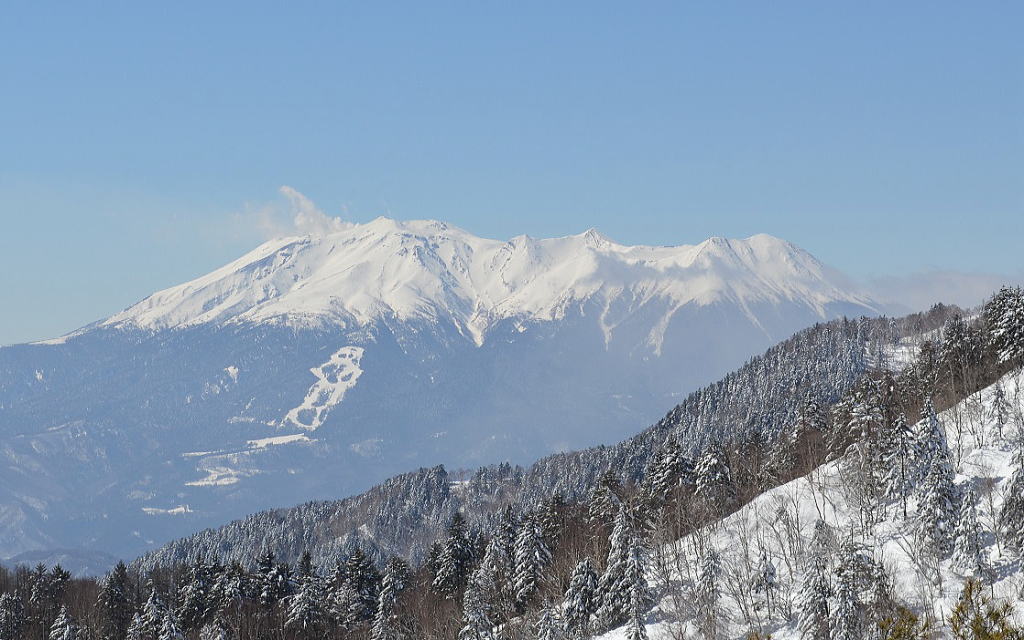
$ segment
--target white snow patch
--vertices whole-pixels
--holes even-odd
[[[364,352],[363,347],[345,346],[335,352],[327,362],[310,370],[317,379],[308,391],[302,403],[288,412],[282,421],[313,432],[322,425],[331,409],[341,403],[347,391],[353,387],[362,373],[360,362]]]
[[[189,505],[179,505],[170,509],[152,508],[146,507],[142,508],[142,511],[149,515],[181,515],[193,512],[192,511]]]
[[[232,365],[225,368],[224,371],[228,374],[232,381],[232,382],[237,383],[239,370],[236,366]]]
[[[304,434],[293,434],[291,435],[277,436],[251,440],[246,441],[250,448],[257,449],[265,448],[270,446],[281,445],[298,442],[311,442],[313,441]]]

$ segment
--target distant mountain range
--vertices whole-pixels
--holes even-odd
[[[653,422],[688,392],[717,378],[802,327],[842,315],[876,315],[880,305],[802,249],[766,234],[740,240],[713,238],[694,246],[651,247],[618,245],[592,230],[565,238],[487,240],[440,222],[379,220],[341,227],[326,234],[276,239],[206,276],[157,293],[113,316],[58,339],[0,349],[0,558],[34,550],[75,547],[127,557],[176,537],[268,507],[353,494],[395,473],[442,463],[453,469],[500,461],[527,462],[549,453],[619,440]]]

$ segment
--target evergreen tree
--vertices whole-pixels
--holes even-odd
[[[441,550],[437,563],[437,568],[432,584],[435,591],[448,597],[453,597],[465,585],[473,557],[473,550],[469,541],[464,518],[460,513],[456,513],[453,517],[448,529],[447,538]]]
[[[628,596],[628,616],[627,639],[632,640],[647,640],[645,624],[645,615],[652,605],[653,599],[645,576],[646,556],[646,550],[638,536],[633,536],[627,558],[624,577]]]
[[[213,581],[213,569],[200,558],[190,569],[188,578],[180,593],[181,603],[177,611],[177,617],[181,622],[183,630],[190,631],[202,626],[211,612]]]
[[[797,626],[804,640],[829,640],[831,632],[830,627],[830,618],[829,599],[831,592],[827,577],[827,566],[824,557],[815,557],[811,562],[804,574],[802,582],[796,599],[798,619]]]
[[[706,549],[701,559],[695,589],[695,600],[697,615],[696,624],[702,635],[710,640],[719,637],[719,610],[720,588],[718,583],[721,572],[721,564],[720,557],[717,551],[713,549]]]
[[[393,557],[386,566],[382,579],[377,608],[371,628],[371,640],[400,640],[406,636],[396,612],[396,605],[399,596],[409,583],[410,571],[409,567],[401,558]]]
[[[160,597],[151,579],[149,582],[149,595],[142,608],[140,624],[139,629],[143,637],[152,638],[158,638],[160,634],[167,612],[167,608]]]
[[[775,600],[775,595],[778,589],[777,572],[774,564],[769,557],[766,549],[762,548],[758,568],[753,587],[755,592],[763,595],[766,608],[769,616],[771,615]]]
[[[157,636],[157,640],[185,640],[185,636],[181,629],[180,624],[173,610],[167,609],[164,614],[164,617]]]
[[[1015,467],[1004,493],[1004,498],[1000,513],[999,520],[1000,527],[1004,533],[1009,546],[1018,552],[1024,554],[1024,458],[1018,453],[1015,458]]]
[[[286,627],[296,630],[301,636],[314,639],[323,628],[326,621],[325,589],[322,580],[313,567],[308,553],[304,553],[299,566],[299,574],[296,592],[287,598],[287,614]]]
[[[1017,362],[1024,360],[1024,289],[1004,287],[985,305],[983,312],[992,340],[993,347],[1002,361]]]
[[[551,555],[545,543],[541,526],[536,517],[529,517],[523,522],[516,539],[515,552],[514,586],[515,602],[520,609],[524,609],[538,589],[542,572],[550,561]]]
[[[613,521],[621,505],[622,486],[618,475],[610,469],[601,476],[588,501],[588,515],[591,522],[597,524],[608,524]]]
[[[567,630],[571,638],[583,638],[588,636],[590,618],[597,608],[598,577],[590,558],[584,558],[574,568],[562,607]]]
[[[458,636],[459,640],[495,640],[494,628],[495,624],[493,603],[496,597],[496,587],[490,569],[485,566],[480,566],[470,574],[463,600],[463,625]]]
[[[599,631],[611,629],[625,621],[629,612],[629,594],[626,573],[631,543],[634,533],[624,504],[619,508],[609,540],[609,551],[605,570],[598,583],[598,606],[594,617]]]
[[[201,640],[230,640],[231,636],[228,627],[219,616],[212,621],[206,624],[201,628],[199,638]]]
[[[916,448],[914,435],[908,424],[905,414],[899,413],[890,426],[884,454],[886,497],[891,500],[898,501],[902,508],[903,517],[907,517],[907,502],[913,488],[915,479],[915,473],[914,469]]]
[[[380,586],[381,576],[373,564],[361,549],[356,549],[347,559],[345,567],[345,581],[356,596],[350,607],[349,616],[353,624],[359,622],[372,619],[375,613]]]
[[[27,621],[23,602],[17,594],[10,592],[0,593],[0,640],[20,640],[22,630],[25,626]]]
[[[98,607],[100,615],[101,634],[102,640],[125,640],[134,613],[127,567],[123,562],[120,562],[107,574],[101,585],[101,589],[98,599]]]
[[[848,567],[841,565],[836,590],[836,605],[833,611],[832,630],[832,640],[861,640],[864,627],[862,617],[863,604],[860,602],[855,572]]]
[[[656,502],[661,502],[671,497],[672,492],[678,487],[695,485],[695,470],[693,462],[683,454],[682,448],[677,438],[669,435],[657,456],[653,458],[654,462],[645,478],[650,499]]]
[[[78,636],[78,627],[68,613],[66,607],[62,606],[50,629],[49,640],[77,640]]]
[[[262,607],[269,609],[290,594],[291,577],[287,565],[276,564],[274,552],[267,552],[260,557],[258,564],[258,574],[259,600]]]
[[[945,558],[952,550],[953,537],[958,515],[958,499],[956,487],[953,483],[953,475],[948,465],[936,459],[932,464],[921,487],[918,505],[917,521],[918,533],[926,549],[937,558]]]
[[[731,506],[735,501],[735,487],[733,483],[732,476],[723,451],[718,446],[711,446],[700,456],[696,468],[696,487],[695,494],[705,507],[714,512],[718,512]]]
[[[975,505],[976,497],[973,487],[969,485],[962,495],[958,520],[955,532],[955,537],[953,561],[953,568],[965,575],[969,575],[981,580],[989,579],[989,568],[982,538],[982,529],[978,519]]]
[[[153,635],[147,635],[145,622],[141,613],[136,612],[133,616],[128,628],[126,635],[126,640],[145,640],[147,637],[151,639]]]
[[[541,610],[535,628],[535,632],[537,640],[565,640],[565,635],[556,610],[549,602]]]

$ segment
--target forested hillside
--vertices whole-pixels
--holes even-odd
[[[621,483],[639,484],[656,451],[670,435],[689,456],[713,444],[767,442],[795,421],[803,405],[826,405],[836,401],[873,363],[892,358],[925,333],[938,329],[956,309],[941,306],[926,314],[918,314],[899,320],[883,318],[844,319],[816,325],[775,346],[720,381],[693,393],[654,426],[619,444],[548,456],[526,469],[504,465],[487,466],[472,472],[449,472],[440,466],[395,477],[359,496],[335,502],[312,502],[293,508],[262,512],[220,528],[208,530],[176,541],[142,557],[136,564],[141,570],[214,556],[247,564],[269,550],[292,562],[305,550],[320,564],[332,564],[359,547],[380,562],[393,553],[418,561],[424,557],[431,543],[443,532],[453,514],[461,511],[472,527],[485,527],[506,504],[522,511],[557,497],[570,502],[584,500],[607,471],[613,469]]]
[[[374,529],[328,545],[331,509],[360,507],[366,515],[388,519],[390,504],[364,497],[253,517],[173,547],[188,560],[159,565],[151,555],[130,569],[121,565],[101,582],[69,580],[59,568],[0,572],[0,637],[205,638],[456,638],[465,639],[627,637],[693,637],[914,638],[1021,638],[1010,600],[1019,598],[1024,540],[1024,405],[1018,372],[1024,360],[1024,291],[1004,289],[971,318],[946,308],[895,322],[882,320],[825,324],[798,335],[719,383],[692,396],[656,426],[619,446],[548,458],[529,471],[505,468],[485,470],[462,482],[437,469],[399,478],[376,490],[411,509],[417,500],[435,505],[431,518],[450,514],[445,534],[420,560],[394,557],[379,563],[357,548],[342,559],[326,559],[356,538],[370,542]],[[307,549],[295,562],[288,554],[305,540]]]

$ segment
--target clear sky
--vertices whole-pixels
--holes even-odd
[[[381,216],[442,219],[488,237],[565,235],[593,227],[622,243],[673,244],[697,242],[714,234],[741,238],[761,231],[784,237],[858,278],[934,271],[1020,275],[1024,259],[1024,3],[1016,2],[604,2],[231,3],[227,2],[7,3],[0,27],[0,344],[55,336],[120,309],[156,290],[201,275],[261,242],[260,213],[281,200],[277,188],[289,184],[331,213],[359,221]]]

